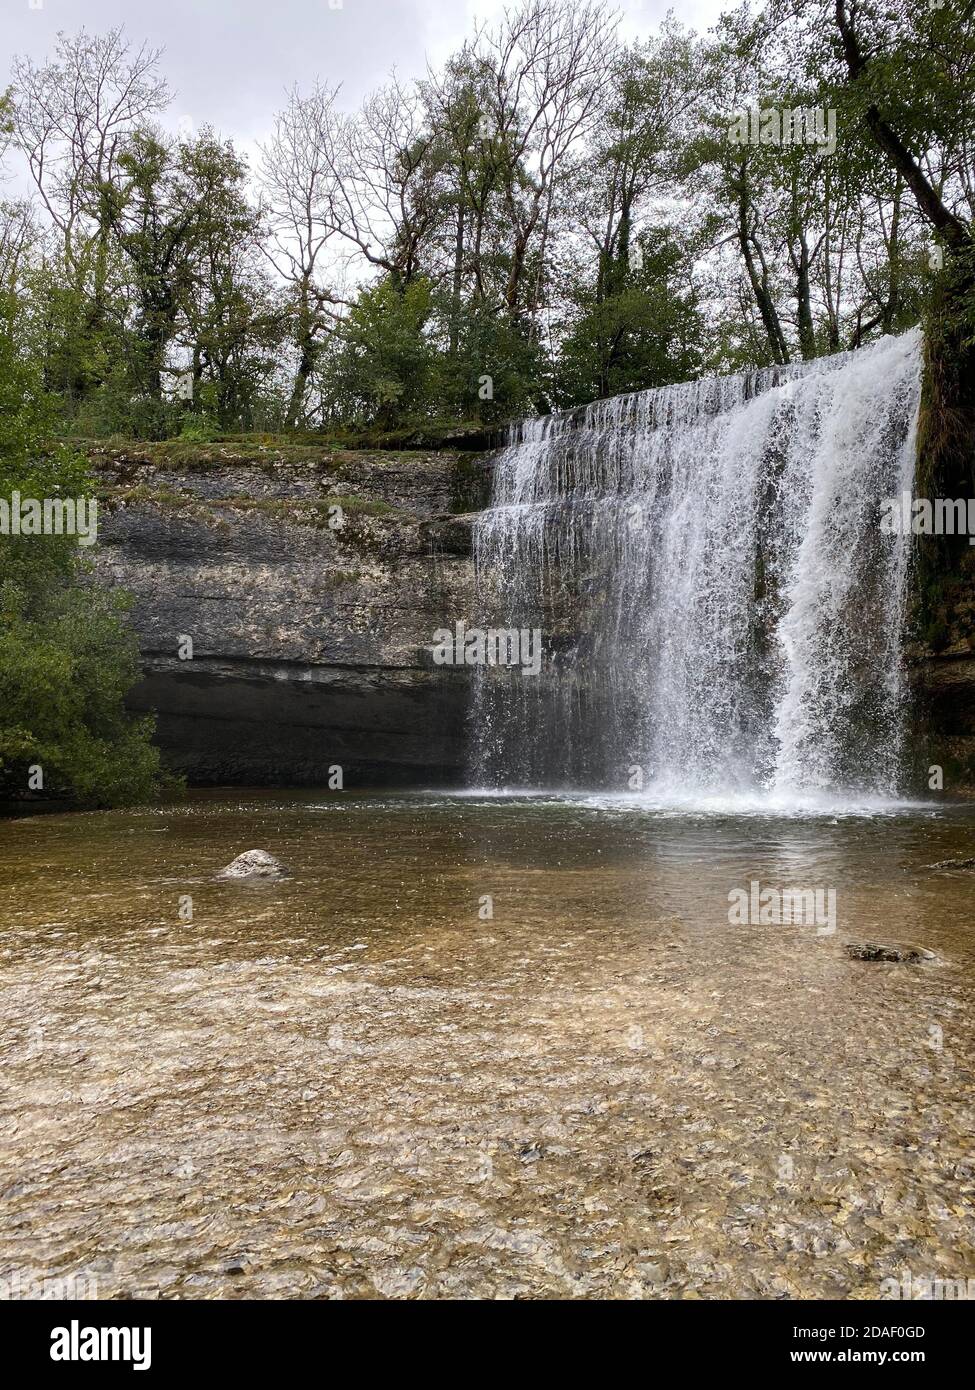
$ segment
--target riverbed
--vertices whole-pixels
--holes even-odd
[[[654,806],[637,798],[197,792],[172,807],[0,821],[2,940],[0,944],[0,1282],[17,1291],[68,1278],[102,1297],[175,1298],[878,1298],[903,1278],[975,1276],[972,1005],[975,986],[975,871],[928,866],[975,854],[975,809],[942,805],[819,810]],[[729,921],[729,895],[754,883],[836,891],[836,929]],[[292,877],[259,884],[214,877],[239,852],[259,846],[286,863]],[[844,946],[865,940],[921,947],[933,956],[915,965],[851,959]]]

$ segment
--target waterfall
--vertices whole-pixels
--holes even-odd
[[[631,394],[518,424],[497,459],[491,506],[477,519],[474,541],[482,622],[497,628],[540,629],[545,657],[537,678],[504,664],[479,667],[472,714],[472,780],[479,786],[638,790],[664,798],[755,793],[770,797],[897,793],[900,774],[905,686],[901,649],[910,538],[880,530],[880,502],[912,489],[921,367],[920,334],[915,330],[844,355]]]

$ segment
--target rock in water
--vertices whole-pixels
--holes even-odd
[[[239,855],[216,876],[223,879],[230,878],[236,879],[253,878],[278,879],[288,877],[288,872],[278,859],[265,851],[254,848]]]
[[[845,943],[845,950],[851,958],[860,960],[915,964],[935,959],[934,953],[925,949],[865,942],[861,943]]]
[[[975,857],[965,858],[951,859],[935,863],[929,866],[932,870],[955,869],[975,869]]]

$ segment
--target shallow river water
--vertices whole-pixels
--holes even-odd
[[[194,795],[173,808],[0,821],[0,1044],[0,1280],[16,1292],[71,1275],[102,1297],[880,1297],[889,1278],[975,1278],[971,1012],[975,985],[975,871],[928,866],[975,853],[975,810],[897,807],[859,815],[765,814],[760,808],[659,810],[638,801],[586,798],[250,793]],[[837,928],[729,923],[729,892],[751,883],[835,890]],[[218,882],[213,875],[243,849],[269,849],[293,871],[286,882]],[[855,939],[923,946],[937,958],[914,965],[851,960],[843,945]]]

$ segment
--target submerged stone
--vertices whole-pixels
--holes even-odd
[[[925,949],[868,942],[858,943],[845,943],[845,950],[851,958],[860,960],[915,964],[935,959],[934,953]]]
[[[276,879],[288,877],[288,871],[282,863],[266,851],[255,849],[240,854],[218,874],[218,878],[271,878]]]

